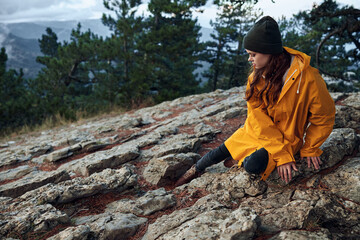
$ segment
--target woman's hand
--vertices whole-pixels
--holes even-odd
[[[298,171],[294,162],[289,162],[291,163],[288,163],[278,166],[277,169],[279,175],[282,179],[284,181],[287,183],[292,180],[292,169],[295,169],[293,170]]]
[[[320,164],[322,164],[322,162],[320,158],[321,157],[316,156],[318,157],[303,157],[302,159],[305,160],[305,158],[306,158],[308,164],[308,168],[312,167],[311,166],[311,162],[312,162],[316,170],[318,170],[320,168]]]

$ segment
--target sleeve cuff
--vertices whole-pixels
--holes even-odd
[[[295,162],[295,160],[293,156],[289,153],[285,151],[283,151],[278,153],[277,153],[273,155],[273,158],[276,163],[276,166],[278,166],[291,162]]]
[[[300,151],[300,155],[302,158],[305,157],[318,157],[324,152],[321,149],[317,148],[315,149],[301,149]]]

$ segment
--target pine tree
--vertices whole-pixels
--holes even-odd
[[[347,80],[344,74],[349,68],[358,66],[360,57],[360,44],[359,40],[360,34],[360,11],[349,6],[344,6],[340,7],[334,0],[326,0],[317,6],[315,3],[311,10],[301,11],[297,14],[289,21],[282,20],[281,26],[284,33],[284,41],[286,45],[293,47],[310,55],[312,58],[311,64],[319,69],[323,74],[340,79]]]
[[[23,77],[23,73],[21,69],[20,72],[18,72],[12,69],[6,70],[6,63],[8,58],[6,52],[5,48],[3,46],[0,53],[0,129],[1,135],[5,133],[10,129],[16,128],[25,124],[31,122],[31,116],[30,112],[31,108],[31,101],[27,93],[26,88],[27,84],[25,79]]]
[[[56,33],[53,32],[51,28],[46,28],[46,35],[42,35],[42,38],[38,40],[41,52],[46,56],[52,57],[56,57],[58,55],[58,51],[57,51],[60,44],[57,40],[58,40]]]
[[[6,50],[3,46],[1,49],[0,56],[0,76],[3,76],[5,74],[6,70],[6,63],[8,59],[6,52]]]
[[[139,5],[141,4],[141,0],[124,0],[120,1],[116,0],[104,0],[104,6],[115,13],[116,18],[114,18],[110,15],[103,14],[102,21],[105,26],[108,26],[112,33],[111,37],[106,39],[106,45],[104,55],[107,61],[107,66],[104,65],[106,73],[102,85],[97,87],[100,92],[108,93],[106,99],[112,98],[118,104],[125,106],[129,106],[132,102],[141,97],[144,87],[146,90],[146,83],[136,81],[136,76],[140,67],[137,52],[137,44],[142,32],[143,17],[136,17],[135,14]]]
[[[145,74],[146,78],[146,82],[150,82],[152,91],[157,102],[173,99],[182,96],[194,93],[198,90],[198,86],[199,82],[196,78],[193,73],[198,66],[198,62],[200,59],[200,54],[204,47],[199,43],[200,33],[200,27],[197,23],[197,20],[192,19],[192,10],[199,8],[205,4],[205,0],[192,1],[186,0],[177,1],[163,0],[151,0],[148,6],[151,16],[147,19],[146,26],[146,33],[141,37],[140,53],[144,56],[142,65],[147,67]]]
[[[90,73],[95,66],[89,64],[89,62],[93,62],[97,59],[99,48],[98,44],[99,38],[89,30],[85,32],[81,32],[81,24],[78,24],[77,28],[72,30],[70,41],[62,44],[47,44],[50,42],[55,43],[57,38],[55,33],[48,31],[48,35],[43,35],[41,40],[39,40],[40,46],[49,46],[41,48],[45,56],[39,57],[36,60],[46,66],[40,72],[36,81],[36,88],[39,94],[42,98],[42,107],[44,112],[48,115],[52,115],[59,113],[66,118],[71,119],[75,119],[77,109],[86,110],[87,106],[94,104],[89,102],[87,97],[91,95],[93,86],[93,80]]]
[[[242,46],[243,37],[254,23],[256,19],[262,15],[261,11],[254,12],[254,4],[258,1],[217,0],[213,2],[222,10],[218,14],[215,22],[210,21],[212,26],[213,26],[215,33],[211,34],[213,41],[207,42],[207,60],[211,65],[210,69],[203,75],[209,79],[208,86],[209,89],[214,90],[219,87],[227,89],[226,88],[243,85],[246,81],[248,73],[249,66],[247,62],[247,55]]]

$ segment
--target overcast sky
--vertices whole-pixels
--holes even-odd
[[[107,12],[103,5],[102,0],[0,0],[0,23],[22,22],[39,21],[66,20],[74,20],[93,19],[100,18],[104,12]],[[321,3],[323,0],[275,0],[275,4],[268,0],[259,0],[257,7],[262,9],[265,15],[269,15],[277,19],[283,15],[288,18],[299,11],[311,9],[313,3]],[[206,10],[201,14],[193,14],[198,17],[199,23],[204,27],[210,27],[209,23],[210,19],[215,19],[217,10],[210,0],[207,5],[202,9]],[[338,0],[337,3],[351,5],[357,8],[360,8],[360,0]],[[146,14],[147,4],[142,4],[137,12]],[[143,2],[147,2],[150,0],[143,0]]]

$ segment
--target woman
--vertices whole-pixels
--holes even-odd
[[[317,70],[310,66],[310,57],[304,53],[282,46],[281,36],[278,25],[275,20],[267,16],[259,20],[246,35],[243,42],[244,47],[249,56],[248,61],[252,63],[253,70],[248,79],[245,98],[247,102],[248,112],[247,118],[243,127],[239,129],[219,147],[211,151],[204,156],[177,181],[176,185],[178,186],[190,181],[201,174],[206,168],[231,156],[234,160],[238,161],[238,165],[244,167],[246,171],[252,174],[261,174],[264,181],[275,168],[283,180],[287,183],[291,180],[292,169],[297,171],[294,156],[299,151],[302,159],[306,159],[309,169],[313,163],[316,170],[321,163],[320,156],[323,152],[319,148],[332,131],[335,117],[335,105],[328,92],[324,81]]]

